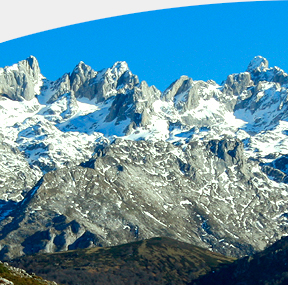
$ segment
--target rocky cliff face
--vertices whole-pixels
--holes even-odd
[[[0,88],[11,91],[2,91],[0,113],[3,123],[1,127],[1,190],[0,253],[2,260],[41,251],[50,252],[104,245],[117,245],[137,239],[166,236],[210,248],[215,251],[234,256],[250,254],[285,235],[287,230],[287,174],[286,159],[288,147],[287,134],[288,123],[286,119],[287,97],[286,73],[277,67],[269,68],[267,60],[259,56],[251,61],[246,72],[229,75],[221,86],[212,80],[206,81],[195,81],[184,75],[174,82],[162,93],[155,87],[139,81],[137,76],[132,74],[126,62],[117,62],[111,67],[98,72],[81,62],[73,70],[54,82],[41,76],[36,58],[32,57],[13,66],[3,68]],[[31,80],[26,85],[20,80],[11,82],[10,77]]]
[[[26,100],[30,100],[34,98],[36,94],[39,94],[43,76],[41,75],[39,66],[37,61],[35,57],[31,56],[30,57],[10,67],[0,68],[0,95],[7,97],[10,99],[19,101]]]

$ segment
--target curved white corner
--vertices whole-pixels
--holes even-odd
[[[106,1],[84,0],[79,1],[69,0],[52,0],[48,1],[38,0],[18,0],[16,1],[2,1],[1,6],[1,12],[0,22],[1,28],[0,39],[0,43],[23,36],[60,27],[94,20],[104,18],[134,13],[148,11],[170,8],[198,5],[231,2],[238,2],[235,0],[180,0],[147,0],[143,1],[127,0],[110,0]]]

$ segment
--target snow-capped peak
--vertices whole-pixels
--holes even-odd
[[[41,74],[38,61],[34,56],[30,56],[25,60],[23,60],[9,67],[5,67],[0,70],[0,94],[5,94],[5,96],[13,100],[21,101],[26,100],[31,100],[36,96],[34,95],[40,94],[40,89],[43,83],[44,76]]]
[[[91,74],[92,72],[92,76],[89,77],[95,77],[97,73],[97,72],[94,71],[90,66],[86,64],[82,61],[80,61],[75,67],[72,73],[72,77],[74,73],[75,74],[80,74],[85,75],[85,74],[90,72]]]
[[[27,59],[19,61],[19,62],[14,64],[11,66],[5,66],[3,70],[3,68],[1,68],[2,72],[17,72],[22,71],[27,73],[33,76],[34,75],[38,76],[36,75],[40,74],[40,69],[38,61],[35,57],[31,55]]]
[[[268,68],[268,60],[265,58],[261,56],[255,56],[252,60],[248,66],[247,70],[248,72],[252,72],[258,70],[258,71],[262,71]]]
[[[39,69],[39,63],[37,59],[32,55],[30,56],[26,59],[26,60],[29,65],[32,69]]]
[[[117,78],[121,77],[122,74],[128,70],[129,70],[128,64],[124,61],[119,61],[115,62],[111,69],[111,73],[115,75]]]

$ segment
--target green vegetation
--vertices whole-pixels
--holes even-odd
[[[15,272],[7,267],[3,264],[1,262],[0,267],[0,277],[1,277],[13,282],[14,284],[15,285],[30,285],[51,284],[49,281],[49,283],[41,278],[42,277],[34,276],[25,276],[24,274],[20,274]]]
[[[202,248],[168,238],[152,238],[152,239],[140,241],[108,248],[94,248],[78,250],[49,254],[40,254],[21,258],[14,261],[15,266],[18,266],[28,271],[32,271],[46,279],[55,281],[62,284],[94,284],[182,284],[186,284],[196,279],[222,264],[230,263],[235,260]]]
[[[284,285],[288,284],[288,237],[282,237],[280,240],[268,247],[266,249],[251,256],[247,256],[237,260],[231,264],[228,264],[214,271],[202,276],[191,284],[196,285],[216,285],[220,284],[222,285],[239,284],[254,285],[258,284],[273,285]]]

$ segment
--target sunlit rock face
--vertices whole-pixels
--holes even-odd
[[[67,73],[54,82],[41,75],[37,60],[33,56],[14,65],[0,69],[0,102],[1,132],[0,163],[2,171],[0,175],[0,258],[5,259],[38,252],[51,252],[95,246],[117,245],[139,239],[165,236],[202,246],[232,256],[242,256],[264,248],[268,244],[280,238],[287,233],[287,168],[288,135],[286,73],[278,67],[270,68],[265,58],[257,55],[250,63],[246,71],[230,75],[219,85],[213,81],[197,81],[182,75],[163,92],[139,79],[130,70],[126,62],[116,62],[112,67],[96,71],[81,61],[71,73]]]

